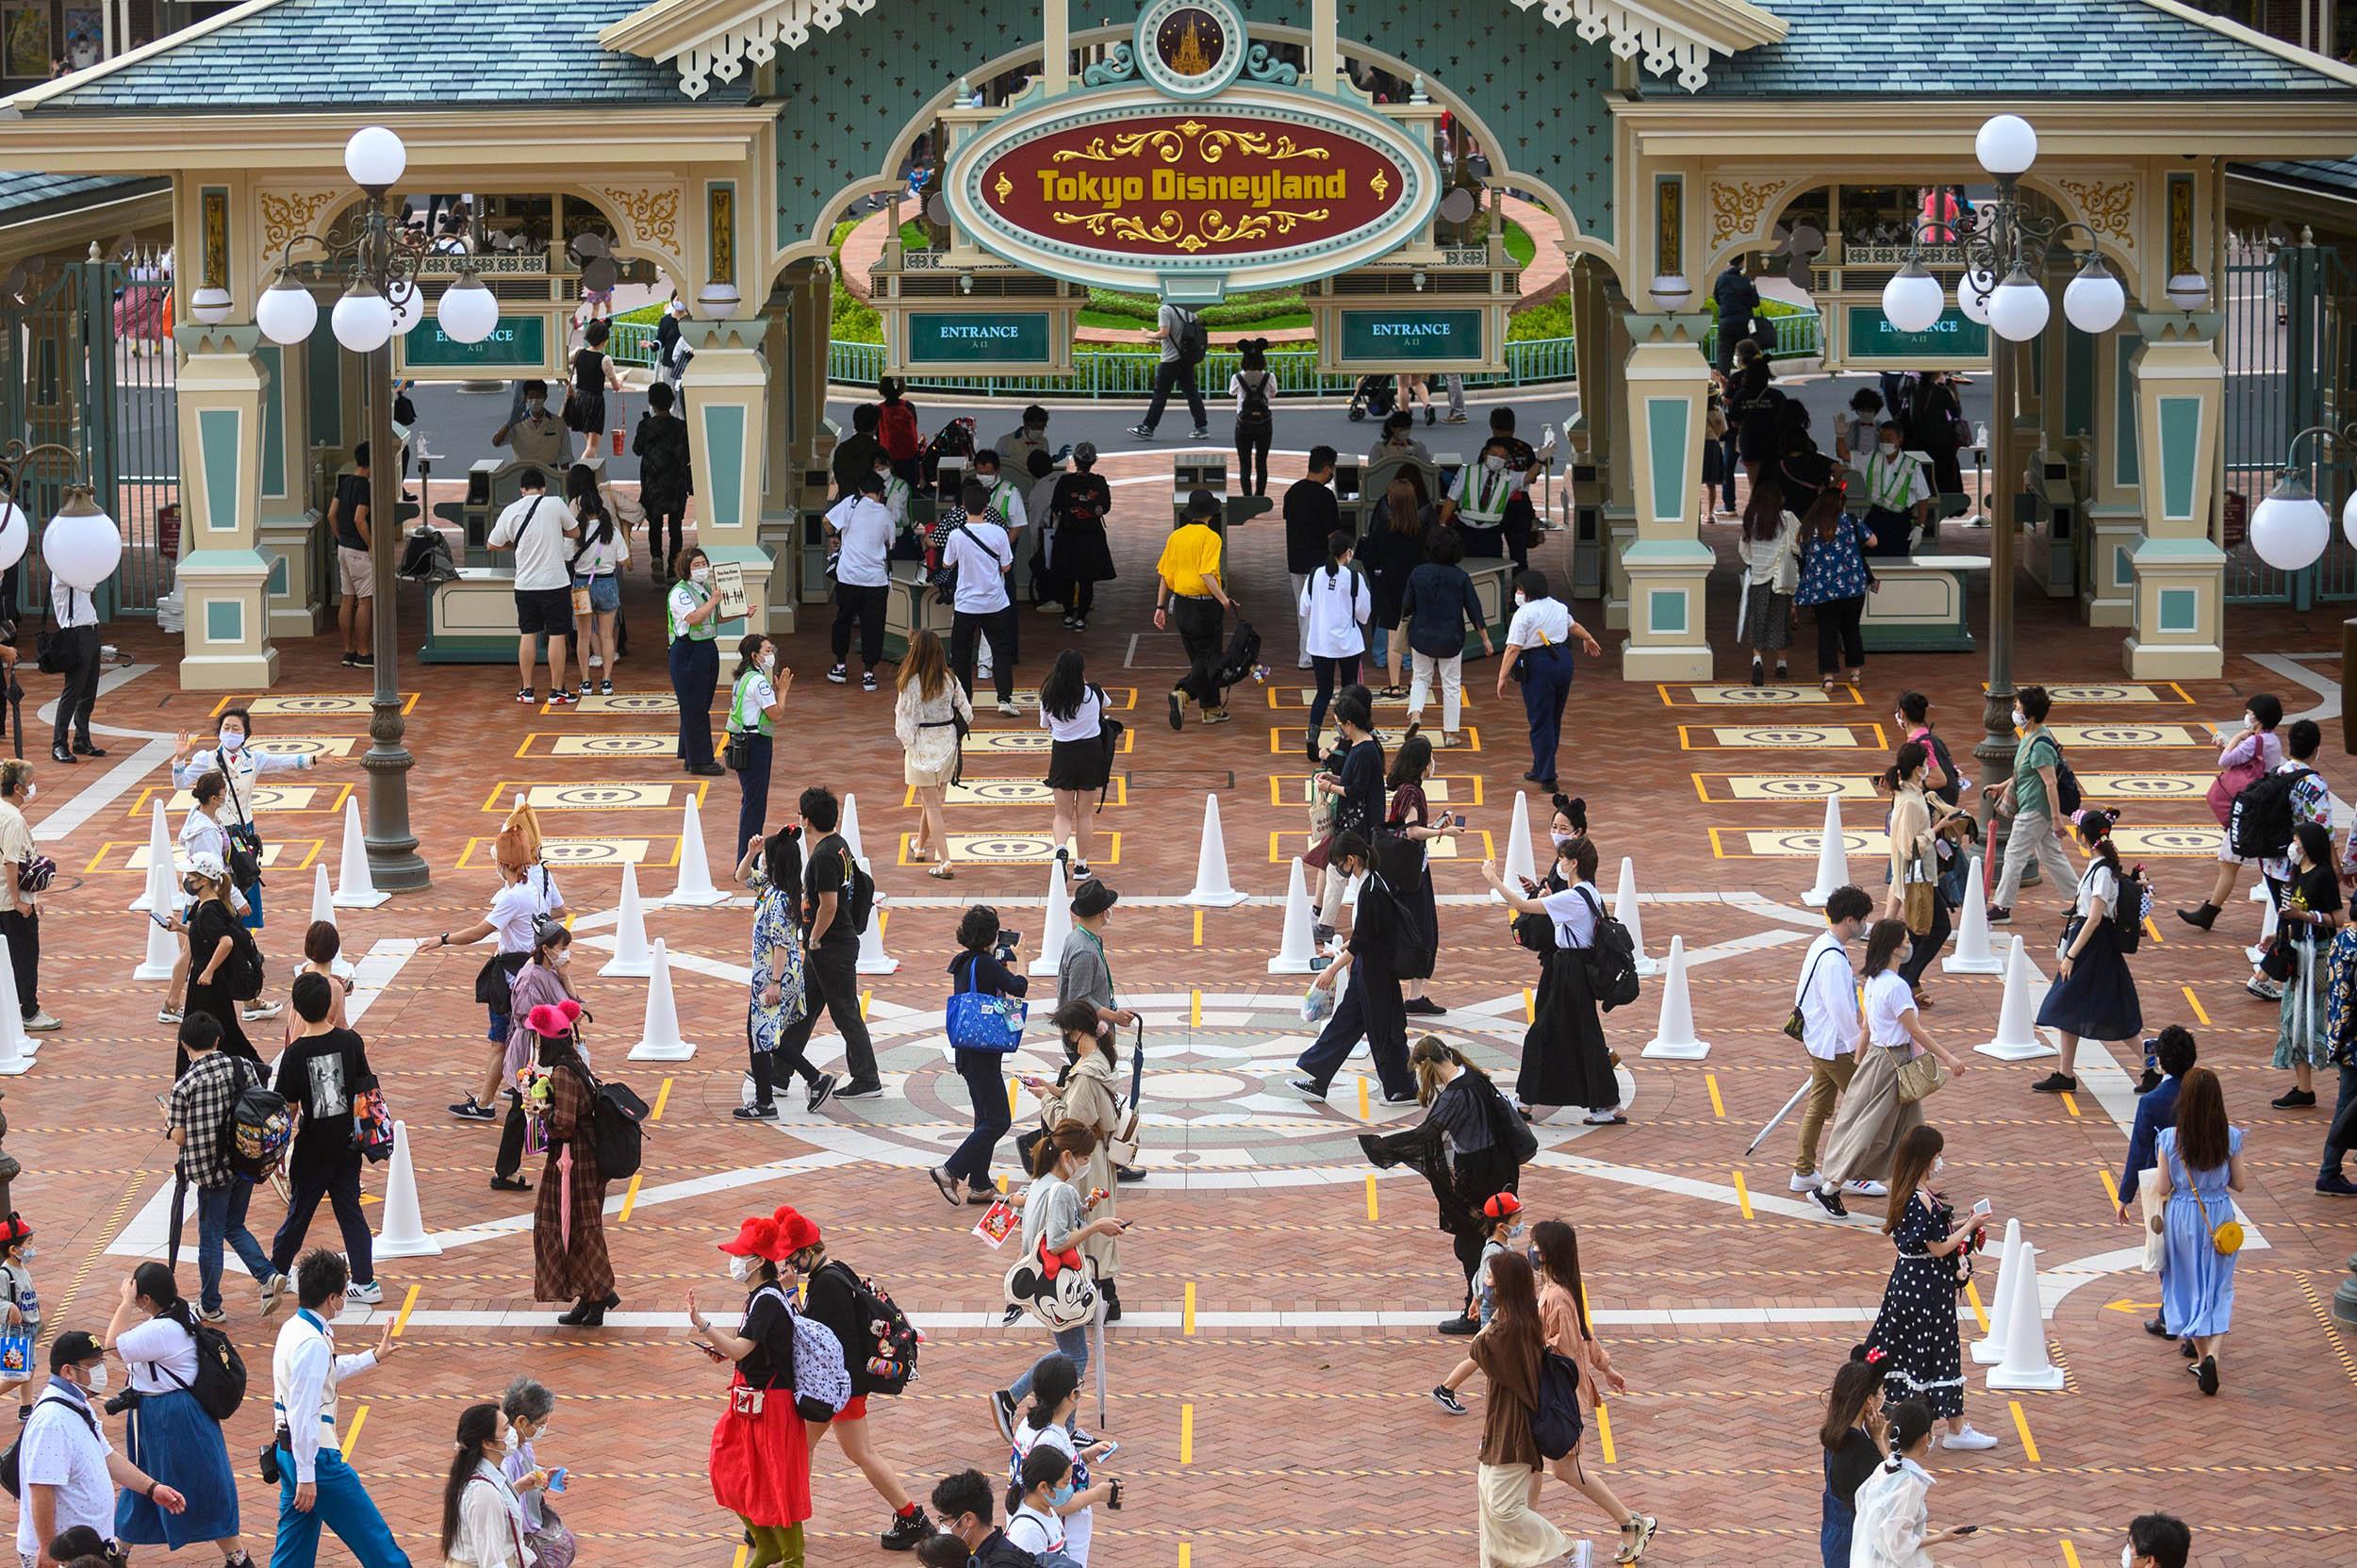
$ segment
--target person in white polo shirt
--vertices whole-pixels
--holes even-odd
[[[1801,1015],[1810,1077],[1799,1127],[1798,1147],[1789,1184],[1792,1193],[1813,1193],[1821,1183],[1816,1165],[1821,1133],[1856,1069],[1855,1052],[1861,1025],[1858,992],[1846,944],[1863,935],[1873,914],[1873,900],[1860,888],[1845,884],[1827,897],[1823,912],[1829,930],[1820,934],[1804,956],[1795,1004]],[[1852,1188],[1862,1193],[1871,1183],[1859,1182]]]
[[[109,1387],[104,1351],[95,1337],[83,1330],[67,1330],[51,1343],[49,1384],[30,1409],[17,1448],[22,1494],[16,1543],[22,1568],[59,1568],[47,1547],[59,1533],[80,1525],[113,1540],[117,1486],[146,1498],[167,1512],[179,1513],[187,1505],[179,1493],[152,1479],[113,1448],[102,1432],[91,1397],[104,1395]]]
[[[856,493],[839,502],[825,514],[830,547],[839,552],[834,567],[837,609],[832,630],[832,662],[826,678],[840,685],[849,680],[847,662],[854,624],[859,628],[863,666],[862,689],[872,692],[878,688],[877,668],[882,661],[890,580],[887,558],[897,526],[884,500],[886,475],[872,469],[858,477]]]
[[[987,639],[993,659],[992,676],[999,713],[1013,718],[1020,713],[1014,701],[1014,610],[1005,584],[1013,563],[1013,545],[992,506],[991,492],[980,480],[965,484],[959,512],[953,515],[942,553],[943,563],[956,569],[950,656],[953,672],[971,697],[974,685],[977,640]]]
[[[514,550],[516,557],[514,590],[519,634],[519,702],[530,703],[536,699],[534,680],[539,636],[547,636],[552,705],[568,705],[575,700],[564,682],[569,639],[572,634],[571,577],[567,541],[577,529],[569,505],[546,494],[546,477],[537,467],[527,467],[519,473],[520,497],[503,511],[486,541],[489,550]]]

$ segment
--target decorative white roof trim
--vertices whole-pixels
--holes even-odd
[[[1644,68],[1658,76],[1675,71],[1679,84],[1693,92],[1706,85],[1708,58],[1714,53],[1731,56],[1741,45],[1710,39],[1673,24],[1657,14],[1620,0],[1513,0],[1523,9],[1539,4],[1545,19],[1559,26],[1575,22],[1578,37],[1592,43],[1609,37],[1612,53],[1621,59],[1640,59]]]
[[[872,9],[877,0],[780,0],[681,50],[674,56],[684,94],[691,98],[701,97],[713,80],[734,81],[748,64],[757,66],[772,61],[781,46],[791,52],[808,41],[813,29],[831,30],[840,25],[846,13],[863,14]]]

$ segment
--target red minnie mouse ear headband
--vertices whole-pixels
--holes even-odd
[[[784,1258],[819,1244],[821,1240],[820,1227],[790,1206],[780,1206],[773,1215],[780,1246],[778,1257]]]
[[[4,1220],[0,1220],[0,1246],[14,1246],[29,1239],[33,1234],[33,1228],[18,1214],[12,1212]]]
[[[568,998],[556,1004],[537,1004],[526,1015],[526,1027],[541,1037],[559,1037],[569,1034],[584,1010],[576,999]]]
[[[717,1244],[718,1250],[737,1256],[750,1256],[775,1262],[784,1254],[779,1246],[778,1228],[775,1221],[766,1216],[753,1216],[743,1220],[736,1237]]]

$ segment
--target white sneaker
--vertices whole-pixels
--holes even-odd
[[[271,1279],[260,1287],[259,1311],[266,1315],[274,1311],[289,1284],[288,1277],[283,1274],[273,1274]]]
[[[263,1003],[247,1005],[243,1008],[241,1016],[243,1022],[256,1022],[278,1016],[283,1011],[283,1002],[271,1001]]]
[[[27,1032],[42,1032],[58,1031],[61,1028],[61,1021],[42,1010],[31,1017],[22,1020],[22,1028]]]
[[[345,1294],[347,1300],[368,1305],[378,1305],[384,1300],[382,1288],[379,1282],[372,1281],[364,1285],[357,1282],[349,1283]]]
[[[1941,1445],[1949,1449],[1971,1451],[1992,1449],[1997,1445],[1997,1439],[1978,1431],[1968,1424],[1961,1432],[1942,1435]]]
[[[1813,1192],[1821,1185],[1821,1178],[1813,1172],[1805,1176],[1796,1175],[1789,1179],[1788,1191],[1797,1194],[1804,1194]]]
[[[1881,1197],[1889,1196],[1887,1186],[1884,1182],[1868,1180],[1847,1181],[1843,1185],[1843,1190],[1850,1195]]]

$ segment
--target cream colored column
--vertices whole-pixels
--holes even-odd
[[[265,373],[257,547],[268,562],[269,631],[273,638],[314,636],[333,618],[323,593],[333,557],[321,516],[310,506],[307,350],[304,344],[285,348],[263,342],[255,353]]]
[[[1332,96],[1345,78],[1338,31],[1338,0],[1311,0],[1309,51],[1310,85],[1313,91]]]
[[[750,627],[767,628],[772,597],[790,604],[791,569],[774,572],[771,555],[760,546],[759,528],[765,482],[766,439],[771,369],[760,347],[767,323],[758,319],[686,322],[683,334],[696,355],[688,390],[687,416],[696,485],[695,505],[697,541],[713,564],[734,563],[743,572],[749,602],[747,619],[723,623],[717,635],[724,645],[744,635]]]
[[[1709,323],[1706,315],[1671,316],[1631,313],[1624,318],[1633,343],[1625,366],[1628,429],[1619,450],[1625,454],[1636,515],[1636,538],[1619,553],[1628,580],[1627,643],[1623,661],[1624,681],[1708,681],[1712,674],[1711,652],[1706,635],[1706,581],[1716,558],[1699,540],[1690,509],[1699,491],[1709,370],[1699,346]]]
[[[2211,519],[2222,430],[2223,371],[2215,347],[2222,318],[2217,315],[2152,314],[2134,318],[2144,341],[2130,366],[2134,381],[2145,536],[2131,557],[2134,577],[2132,633],[2123,642],[2124,668],[2136,679],[2217,679],[2223,673],[2223,553],[2211,539]]]
[[[255,325],[180,326],[174,335],[180,357],[176,379],[184,546],[176,578],[185,618],[181,686],[192,690],[266,690],[276,679],[279,658],[270,637],[267,602],[271,563],[257,548],[262,457],[264,372],[255,352],[262,339]]]
[[[1070,59],[1070,10],[1068,0],[1045,0],[1043,8],[1042,79],[1045,96],[1052,98],[1065,92],[1069,84]]]
[[[2089,625],[2128,626],[2133,619],[2134,574],[2132,557],[2144,537],[2134,385],[2129,363],[2142,344],[2130,321],[2120,326],[2096,339],[2093,363],[2091,492],[2084,505],[2090,536],[2089,569],[2081,589],[2082,613]]]
[[[799,428],[807,399],[799,398],[792,309],[764,313],[763,355],[770,375],[770,394],[767,400],[766,450],[780,456],[767,464],[761,503],[758,545],[773,561],[771,597],[763,629],[775,634],[792,633],[798,625],[801,569],[799,498],[808,461],[809,441]]]

